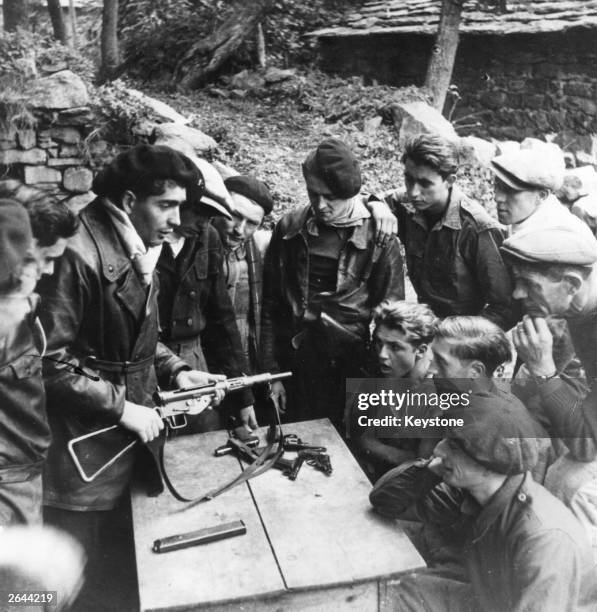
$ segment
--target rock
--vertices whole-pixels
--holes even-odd
[[[84,162],[83,158],[73,157],[57,157],[55,158],[50,158],[47,163],[48,167],[53,167],[60,168],[58,167],[81,166]]]
[[[261,89],[266,83],[266,79],[256,72],[251,72],[247,70],[244,70],[232,76],[228,80],[228,86],[233,90],[240,90],[245,91]]]
[[[433,133],[454,142],[458,141],[458,137],[451,123],[442,116],[440,112],[424,102],[418,101],[404,103],[396,102],[389,105],[389,109],[392,114],[394,124],[399,127],[399,140],[402,145],[408,139],[421,133]]]
[[[93,200],[97,196],[92,192],[88,192],[79,195],[75,195],[71,197],[65,201],[66,206],[73,212],[76,214],[78,213]]]
[[[497,150],[497,155],[509,154],[520,150],[520,145],[518,142],[511,140],[504,141],[492,141],[495,143]]]
[[[37,134],[38,147],[44,149],[56,146],[58,144],[51,140],[50,130],[40,130]]]
[[[64,158],[71,157],[75,157],[81,154],[81,148],[76,144],[64,144],[60,146],[59,152],[59,156]]]
[[[152,137],[154,144],[160,144],[180,149],[180,141],[182,140],[190,146],[196,155],[201,156],[212,150],[217,148],[217,144],[215,140],[198,129],[176,123],[164,123],[155,127]]]
[[[382,123],[382,117],[378,115],[379,116],[372,117],[365,120],[364,123],[363,132],[366,134],[374,134]]]
[[[146,106],[152,110],[155,115],[166,121],[176,123],[180,123],[184,124],[188,123],[188,119],[179,113],[174,109],[168,105],[137,90],[127,88],[126,91],[130,96],[141,101]]]
[[[63,180],[63,186],[67,191],[75,193],[84,193],[90,190],[93,178],[93,173],[87,168],[68,168],[64,171]]]
[[[61,125],[80,126],[88,126],[92,125],[97,121],[95,116],[90,107],[83,106],[64,110],[58,113],[57,124]]]
[[[42,164],[46,162],[47,155],[45,150],[38,148],[35,148],[27,150],[14,150],[16,149],[0,151],[0,164],[6,165],[13,164]]]
[[[65,143],[70,144],[75,144],[80,142],[82,138],[80,132],[77,128],[71,127],[54,127],[49,130],[51,138],[56,141]]]
[[[572,204],[580,197],[597,191],[597,173],[595,169],[592,165],[582,166],[582,167],[567,169],[564,175],[564,180],[562,188],[555,194],[563,203]]]
[[[28,94],[28,104],[34,108],[63,109],[89,105],[89,97],[86,86],[81,78],[69,70],[64,70],[42,78],[32,81]]]
[[[496,144],[474,136],[467,136],[460,138],[459,145],[460,161],[464,164],[480,164],[488,167],[491,161],[497,154],[497,148]]]
[[[576,159],[576,163],[577,167],[580,167],[590,165],[595,165],[595,158],[590,154],[583,151],[579,151],[574,153]]]
[[[17,140],[20,148],[26,150],[35,147],[36,143],[36,134],[35,130],[31,129],[27,129],[23,130],[17,130]]]
[[[296,69],[281,69],[274,67],[269,67],[265,72],[263,76],[265,82],[269,84],[282,81],[287,80],[296,76]]]
[[[47,183],[56,183],[60,182],[62,175],[60,171],[44,166],[24,166],[24,181],[26,184]]]

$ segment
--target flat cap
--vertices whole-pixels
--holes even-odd
[[[511,188],[519,191],[531,189],[548,189],[555,192],[563,185],[565,166],[564,158],[548,148],[544,150],[532,149],[523,149],[497,156],[491,162],[491,167],[494,173],[500,180]]]
[[[532,469],[538,461],[540,451],[545,444],[546,433],[521,402],[510,393],[475,393],[470,395],[470,404],[465,408],[450,409],[449,417],[461,417],[465,425],[449,427],[445,437],[455,441],[466,454],[491,471],[510,475],[525,472]]]
[[[588,266],[597,262],[597,240],[588,226],[575,216],[571,214],[569,219],[564,223],[560,217],[555,224],[540,223],[515,233],[503,242],[501,246],[501,252],[505,257],[532,263],[549,263]]]
[[[218,171],[212,164],[205,160],[194,156],[189,157],[199,170],[203,179],[203,184],[199,183],[198,187],[191,191],[188,201],[192,204],[206,205],[212,208],[214,212],[231,220],[230,212],[233,207],[233,203],[229,193],[225,186],[223,178]],[[196,189],[196,197],[193,196]]]
[[[338,139],[330,138],[322,141],[315,150],[309,153],[302,166],[304,176],[308,189],[316,193],[323,193],[330,192],[337,198],[348,199],[358,194],[361,188],[361,175],[359,162],[346,144]]]
[[[139,145],[119,154],[105,167],[97,174],[92,184],[92,190],[99,196],[108,197],[113,199],[119,197],[127,189],[133,190],[154,180],[172,180],[182,185],[188,189],[198,189],[202,192],[204,188],[203,176],[193,162],[185,155],[169,147],[161,145]]]
[[[225,185],[229,192],[242,195],[259,205],[264,211],[266,216],[272,211],[274,203],[270,192],[266,184],[250,176],[242,175],[230,176],[224,181]]]
[[[20,273],[33,240],[32,231],[28,214],[24,206],[12,199],[0,199],[0,286],[5,287],[10,280],[16,278]]]

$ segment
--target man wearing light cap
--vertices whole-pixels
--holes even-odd
[[[223,249],[217,231],[209,222],[211,216],[231,220],[230,211],[234,205],[218,171],[207,161],[193,156],[189,158],[200,170],[205,182],[205,189],[201,199],[183,204],[181,208],[181,223],[167,238],[157,265],[160,284],[159,303],[161,338],[168,347],[195,369],[224,374],[229,377],[237,377],[248,373],[248,364],[244,352],[233,305],[227,291]],[[197,433],[219,429],[226,424],[224,412],[231,411],[245,423],[253,427],[257,425],[253,411],[254,398],[251,389],[231,395],[218,410],[207,410],[199,415],[187,417],[188,425],[177,433]]]
[[[248,175],[229,176],[225,181],[225,185],[230,193],[234,207],[231,221],[221,217],[213,220],[213,225],[218,231],[224,247],[226,279],[228,291],[233,303],[244,351],[252,374],[262,370],[259,360],[259,340],[261,324],[263,257],[271,236],[269,232],[259,231],[265,217],[271,213],[274,204],[272,196],[266,184]]]
[[[590,611],[597,605],[597,596],[591,552],[580,524],[566,507],[543,487],[534,482],[530,473],[537,461],[542,443],[537,436],[536,423],[526,411],[517,410],[501,397],[472,395],[469,407],[450,410],[449,417],[462,417],[463,424],[448,427],[445,438],[436,446],[432,460],[413,462],[408,467],[391,470],[375,486],[370,495],[371,504],[383,515],[395,517],[413,506],[423,525],[423,534],[434,548],[425,550],[430,568],[403,577],[389,585],[387,594],[396,610],[477,612],[536,611]]]
[[[503,255],[511,265],[514,279],[514,298],[520,300],[527,314],[514,330],[513,338],[519,356],[538,385],[541,415],[547,421],[551,436],[561,438],[568,448],[568,453],[557,460],[548,472],[545,486],[569,505],[586,529],[592,540],[593,547],[597,550],[597,463],[595,459],[597,446],[597,388],[594,383],[597,372],[597,241],[589,229],[583,222],[572,216],[573,222],[534,225],[511,236],[502,246]],[[560,375],[552,354],[553,339],[547,323],[551,316],[566,317],[574,347],[592,387],[587,395]]]
[[[302,168],[311,205],[289,212],[276,226],[265,258],[262,317],[262,354],[264,369],[268,371],[292,370],[294,374],[289,394],[279,382],[272,385],[272,396],[290,420],[327,417],[342,431],[346,377],[359,375],[365,359],[370,324],[374,308],[384,300],[395,300],[404,298],[403,266],[397,241],[394,237],[383,246],[378,246],[370,213],[360,195],[361,179],[359,162],[343,142],[331,138],[323,141],[305,159]]]
[[[524,149],[495,157],[491,162],[491,168],[495,176],[494,185],[495,199],[498,219],[503,225],[510,226],[510,232],[514,233],[534,224],[549,221],[554,222],[562,217],[566,218],[571,213],[557,199],[553,194],[562,187],[565,168],[563,156],[559,156],[553,150],[547,149]]]
[[[65,530],[81,541],[89,558],[86,584],[73,610],[101,609],[108,595],[101,581],[114,580],[113,571],[122,583],[134,582],[134,561],[126,498],[135,460],[147,458],[145,446],[128,452],[91,482],[83,482],[66,450],[69,439],[115,424],[122,426],[108,436],[97,438],[94,447],[98,468],[131,440],[122,427],[146,442],[157,437],[164,424],[153,407],[152,396],[159,382],[163,387],[181,387],[208,383],[212,376],[192,369],[158,340],[157,277],[154,270],[164,240],[180,225],[180,204],[201,197],[205,181],[192,160],[168,147],[141,145],[120,154],[95,177],[92,188],[98,197],[81,212],[81,223],[43,291],[40,317],[48,339],[44,376],[53,438],[44,475],[44,520]],[[156,473],[146,461],[141,476],[151,477]],[[126,601],[116,607],[128,609]]]

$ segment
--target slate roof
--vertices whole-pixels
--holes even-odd
[[[460,33],[475,34],[496,34],[537,33],[563,31],[575,27],[597,27],[597,0],[507,0],[507,11],[501,15],[494,7],[483,7],[483,0],[465,0],[460,29]],[[395,33],[403,33],[436,34],[442,0],[373,0],[364,4],[357,12],[349,14],[343,25],[310,32],[309,36],[326,37],[337,37]]]

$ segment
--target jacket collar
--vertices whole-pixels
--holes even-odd
[[[485,505],[475,521],[473,533],[473,543],[480,539],[503,512],[510,503],[513,498],[531,476],[527,473],[510,476],[505,480],[503,484],[493,496],[487,505]]]
[[[313,213],[310,205],[308,205],[298,211],[291,213],[288,218],[288,226],[282,238],[284,240],[289,240],[295,237],[300,233],[306,237],[306,224],[308,219]],[[348,240],[357,248],[363,250],[367,248],[368,242],[369,224],[368,219],[364,219],[362,224],[349,229],[353,230]]]
[[[113,282],[122,275],[124,271],[132,265],[109,218],[108,214],[99,197],[92,201],[81,215],[82,222],[86,225],[99,253],[103,276],[110,282]]]

